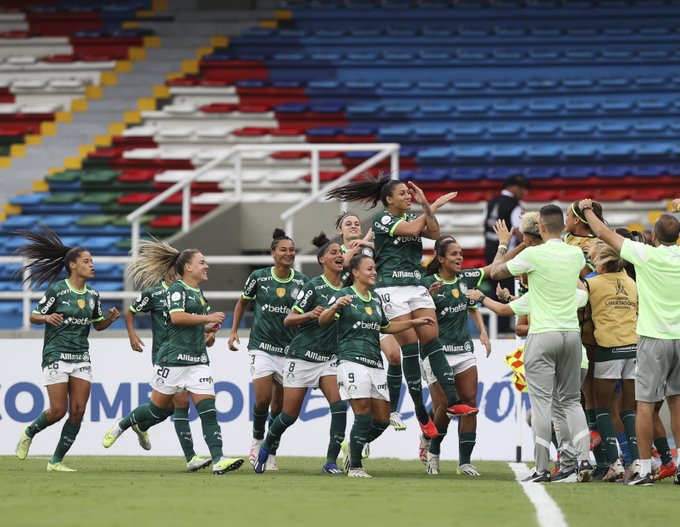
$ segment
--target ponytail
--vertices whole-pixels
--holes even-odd
[[[271,243],[271,251],[274,251],[278,245],[279,242],[283,240],[289,240],[293,242],[292,238],[286,235],[285,231],[279,228],[275,228],[272,235],[273,239]]]
[[[317,261],[321,264],[320,260],[324,255],[332,243],[332,241],[326,236],[324,232],[320,232],[318,236],[315,237],[312,241],[313,245],[314,245],[318,248],[317,257]]]
[[[140,241],[138,257],[126,266],[124,274],[126,280],[131,280],[138,288],[145,289],[153,285],[157,284],[162,280],[166,279],[169,273],[174,270],[178,274],[183,274],[176,271],[176,266],[181,253],[175,248],[171,246],[166,242],[154,238],[151,240],[146,240]]]
[[[387,197],[392,195],[394,189],[398,184],[405,184],[399,180],[392,180],[388,174],[379,173],[377,179],[369,174],[364,174],[368,179],[360,181],[354,181],[329,191],[326,195],[329,198],[333,198],[343,202],[356,201],[371,203],[369,208],[373,208],[377,205],[378,201],[382,202],[384,206],[387,206]]]

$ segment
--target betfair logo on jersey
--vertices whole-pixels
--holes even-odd
[[[276,293],[279,298],[283,298],[284,297],[286,293],[286,289],[284,288],[277,288],[276,291]]]
[[[290,312],[290,308],[286,306],[273,306],[269,304],[265,304],[260,308],[264,312],[282,314],[287,314]]]
[[[450,313],[456,313],[467,310],[467,304],[458,304],[455,306],[449,306],[445,308],[440,312],[440,316],[443,317]]]
[[[373,311],[371,307],[370,306],[366,306],[365,309],[365,311],[370,317],[373,313]]]
[[[84,309],[86,305],[86,301],[83,299],[79,299],[77,300],[77,304],[80,310]]]
[[[70,317],[64,319],[63,324],[68,325],[76,325],[89,326],[91,323],[91,319],[85,317],[81,318]]]
[[[372,322],[356,321],[352,327],[354,329],[366,329],[375,331],[379,331],[380,329],[380,324],[377,322]]]
[[[417,242],[421,242],[421,236],[396,236],[393,242],[396,246],[400,243]]]

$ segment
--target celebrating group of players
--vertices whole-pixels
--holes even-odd
[[[417,186],[384,177],[349,184],[331,191],[328,196],[344,201],[382,202],[384,209],[373,216],[371,231],[363,235],[359,218],[348,212],[335,223],[342,241],[332,242],[322,233],[314,239],[322,273],[311,280],[294,269],[295,242],[277,228],[270,247],[274,265],[251,273],[236,307],[228,347],[236,352],[240,343],[237,330],[248,303],[256,304],[248,347],[255,398],[250,460],[256,473],[277,469],[276,453],[284,432],[297,420],[308,388],[319,388],[331,406],[330,442],[322,472],[369,478],[362,465],[370,444],[390,426],[400,431],[406,428],[397,410],[404,377],[421,431],[420,455],[429,474],[439,474],[440,449],[451,418],[459,418],[459,475],[480,476],[470,459],[476,440],[477,369],[468,322],[469,314],[489,355],[490,344],[477,303],[504,315],[530,315],[517,326],[527,328],[526,377],[534,411],[537,468],[530,481],[566,480],[573,475],[584,482],[598,476],[584,456],[585,416],[574,414],[574,398],[580,398],[581,328],[576,317],[577,307],[587,305],[588,295],[578,278],[589,271],[581,250],[560,252],[556,245],[565,224],[561,209],[552,205],[522,219],[523,242],[508,252],[512,234],[501,220],[494,227],[500,243],[494,263],[480,269],[463,269],[463,250],[452,235],[442,235],[434,213],[456,196],[450,192],[430,204]],[[114,424],[102,440],[108,449],[127,428],[132,428],[144,449],[151,447],[147,430],[171,416],[190,472],[212,465],[216,475],[240,468],[244,460],[223,456],[221,431],[216,418],[214,386],[206,348],[212,346],[226,315],[212,312],[199,286],[207,279],[208,264],[197,249],[178,251],[165,242],[142,241],[139,257],[126,268],[126,275],[144,289],[125,316],[132,349],[141,352],[143,344],[134,330],[135,313],[152,312],[153,328],[151,399]],[[620,409],[627,444],[636,463],[630,481],[653,482],[644,458],[635,451],[634,388],[638,294],[619,253],[639,270],[657,257],[610,236],[598,205],[587,200],[573,205],[567,215],[568,242],[586,250],[597,276],[588,279],[591,301],[583,326],[593,328],[582,338],[595,360],[594,377],[586,377],[584,388],[590,428],[599,430],[605,457],[597,460],[604,478],[614,481],[623,477],[610,409]],[[31,322],[46,325],[42,367],[51,406],[23,431],[15,453],[24,460],[35,434],[64,417],[68,400],[69,412],[57,449],[46,467],[51,471],[71,471],[62,461],[78,433],[92,378],[87,341],[90,324],[101,331],[120,315],[115,308],[102,316],[98,294],[84,283],[93,276],[92,258],[86,249],[65,247],[54,233],[44,226],[40,232],[21,232],[30,241],[18,250],[33,284],[51,283],[32,315]],[[485,277],[499,278],[522,275],[531,291],[507,304],[495,302],[476,289]],[[680,367],[669,357],[667,370],[649,377],[650,382],[665,381],[658,401],[667,395],[672,413],[680,390]],[[668,277],[678,270],[677,219],[669,216],[660,227],[659,243],[676,262]],[[197,408],[210,459],[195,454],[188,418],[189,395]],[[546,466],[552,421],[561,462],[559,472],[551,476]],[[426,270],[422,266],[422,236],[435,239],[435,253]],[[680,355],[677,323],[655,324],[671,335],[671,352]],[[676,471],[668,447],[659,443],[665,477]],[[349,440],[345,441],[347,400],[355,414]],[[422,380],[429,385],[433,405],[429,413],[423,401]],[[551,283],[548,275],[563,272],[560,284]],[[424,210],[420,216],[410,212],[413,200]],[[623,384],[623,401],[615,393],[618,380]],[[564,343],[555,343],[554,334],[568,334]],[[69,278],[55,281],[64,266]],[[680,276],[668,287],[680,289]],[[646,306],[640,293],[640,319]],[[608,295],[610,284],[615,288],[614,302]],[[607,241],[590,244],[597,234]],[[344,467],[336,464],[342,449]]]

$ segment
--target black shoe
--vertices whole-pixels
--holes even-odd
[[[673,480],[674,484],[676,485],[680,485],[680,469],[676,474]]]
[[[521,481],[523,482],[551,482],[551,476],[549,471],[545,471],[540,473],[535,472],[528,477]]]
[[[608,466],[596,465],[591,474],[592,474],[592,479],[595,481],[602,481],[608,470]]]
[[[578,464],[577,473],[577,482],[588,482],[592,481],[593,477],[592,475],[593,469],[592,465],[587,461],[582,461]]]
[[[649,473],[643,477],[636,473],[626,482],[627,485],[634,486],[654,486],[654,480],[651,473]],[[677,475],[676,478],[677,480]]]
[[[560,470],[556,473],[551,476],[551,482],[559,482],[567,480],[570,476],[578,474],[575,466],[570,468],[564,468]],[[576,480],[572,478],[572,482]]]

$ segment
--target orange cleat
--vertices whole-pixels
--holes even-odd
[[[666,465],[661,465],[658,474],[655,475],[654,478],[657,481],[670,477],[672,477],[676,474],[677,470],[676,464],[672,461]]]
[[[479,408],[472,407],[461,403],[450,405],[446,410],[447,415],[451,418],[464,416],[475,415],[479,412]]]
[[[590,431],[590,450],[594,449],[601,444],[602,441],[599,432],[595,431]]]
[[[418,421],[423,434],[426,438],[431,439],[438,437],[439,433],[432,419],[428,417],[428,422],[424,424]]]

